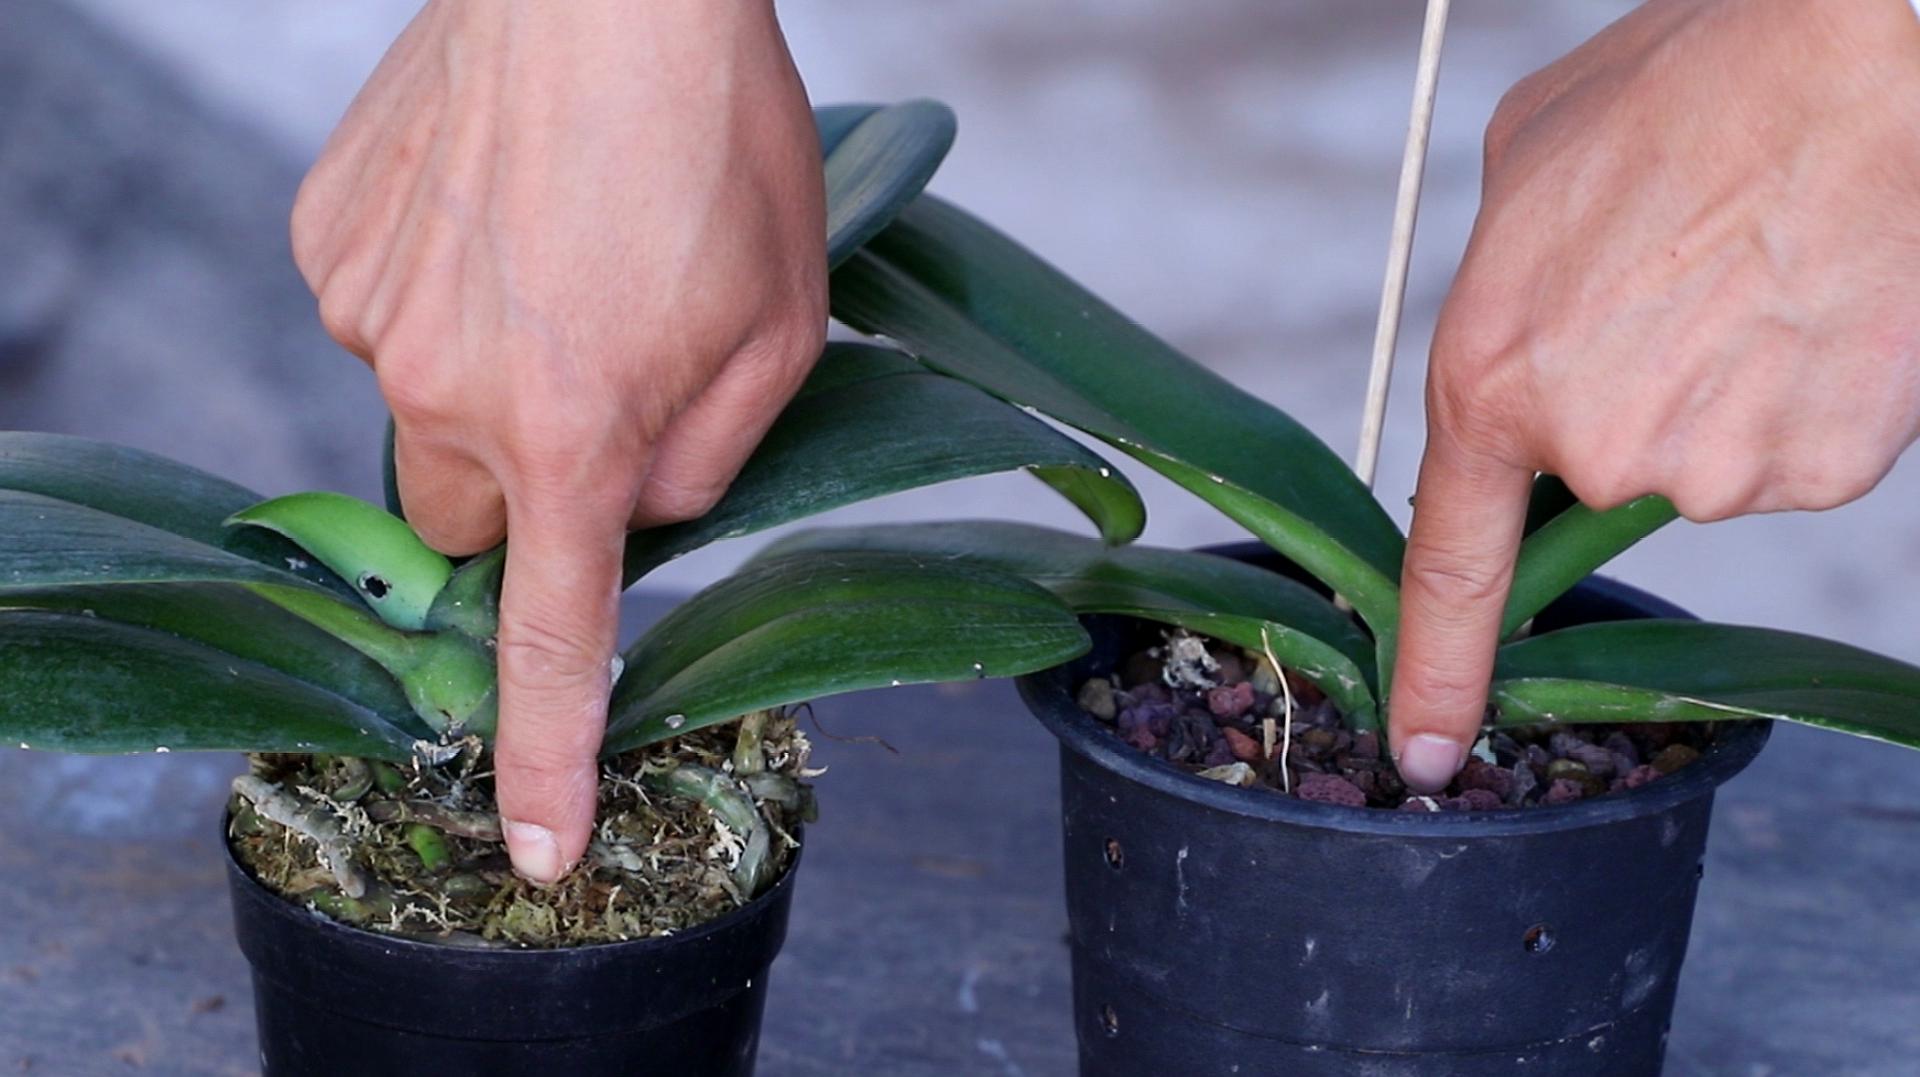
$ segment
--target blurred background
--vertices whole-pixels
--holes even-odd
[[[1198,358],[1292,412],[1345,454],[1353,450],[1421,16],[1418,0],[969,0],[816,0],[782,5],[789,38],[816,102],[938,97],[958,111],[961,137],[933,188],[981,213]],[[52,430],[132,444],[192,462],[270,494],[325,486],[377,499],[381,409],[370,373],[326,338],[288,252],[285,221],[300,177],[362,80],[417,5],[405,0],[0,0],[0,427]],[[892,762],[863,746],[827,745],[849,799],[857,786],[954,820],[944,852],[883,846],[857,873],[847,848],[825,845],[802,896],[832,928],[800,927],[776,985],[891,983],[901,1009],[845,1018],[838,1065],[779,1053],[788,1025],[769,1029],[768,1072],[831,1074],[858,1057],[895,1073],[1058,1074],[1070,1066],[1057,928],[1056,834],[1045,754],[1008,763],[981,749],[989,781],[1024,790],[998,831],[966,832],[967,796],[915,776],[953,753],[904,731],[906,758]],[[1747,801],[1727,804],[1690,975],[1674,1052],[1677,1071],[1751,1074],[1841,1072],[1837,1058],[1916,1058],[1919,1003],[1900,944],[1880,952],[1861,933],[1915,923],[1907,835],[1919,815],[1892,752],[1790,731],[1879,808],[1848,810],[1845,880],[1778,853],[1782,844],[1819,856],[1827,819],[1772,800],[1773,785],[1755,776]],[[41,914],[43,927],[0,941],[0,982],[16,1015],[87,982],[89,964],[30,988],[66,936],[42,910],[71,900],[74,919],[162,940],[113,966],[135,991],[189,946],[208,946],[233,997],[228,1028],[195,1016],[230,1059],[245,1058],[244,994],[218,911],[184,907],[220,887],[206,848],[174,862],[183,834],[211,849],[208,815],[231,768],[222,762],[49,759],[29,768],[0,748],[0,806],[37,821],[0,842],[0,873],[51,860],[76,836],[112,836],[115,861],[61,878],[54,897],[0,901],[7,923]],[[1802,628],[1920,661],[1920,459],[1911,459],[1867,499],[1839,511],[1669,528],[1617,563],[1616,573],[1716,619]],[[1423,436],[1420,395],[1426,339],[1476,210],[1481,129],[1503,90],[1627,10],[1627,0],[1456,0],[1381,480],[1382,496],[1402,520]],[[910,494],[839,513],[839,521],[997,515],[1084,527],[1023,475]],[[874,916],[863,887],[890,871],[976,943],[924,984],[896,977],[927,966],[917,923]],[[1182,545],[1239,537],[1216,514],[1133,469],[1153,511],[1148,540]],[[1733,988],[1797,1002],[1801,974],[1876,985],[1876,1005],[1742,1011],[1710,1003]],[[727,543],[664,569],[642,587],[681,592],[715,578],[767,539]],[[99,1011],[102,1053],[126,1030],[155,1027],[134,1003]],[[136,867],[154,902],[131,908],[114,894]],[[796,995],[773,1018],[833,1022]],[[1018,921],[1035,929],[995,951],[994,923]],[[938,1005],[954,1024],[920,1028],[909,1018]],[[1764,916],[1772,947],[1749,934]],[[1879,892],[1872,911],[1845,902]],[[1850,959],[1825,947],[1851,937]]]
[[[962,134],[934,188],[983,214],[1194,355],[1285,407],[1346,453],[1355,437],[1420,17],[1414,0],[1123,0],[944,4],[842,0],[783,6],[798,63],[817,102],[939,97],[959,112]],[[406,0],[7,0],[0,57],[0,425],[78,433],[163,451],[273,493],[322,486],[375,495],[380,410],[370,374],[326,339],[287,251],[285,218],[300,177],[363,78],[416,6]],[[1909,462],[1863,503],[1835,512],[1669,529],[1620,562],[1618,572],[1715,618],[1798,627],[1920,659],[1920,640],[1909,624],[1920,564],[1920,465]],[[1381,490],[1403,519],[1423,433],[1419,395],[1426,336],[1474,215],[1481,127],[1504,88],[1624,12],[1625,0],[1459,0],[1449,40]],[[1001,515],[1081,526],[1019,474],[850,509],[842,520]],[[1233,527],[1177,492],[1136,475],[1150,490],[1150,541],[1182,544],[1232,537]],[[669,567],[645,586],[681,590],[712,579],[765,540],[750,537]]]

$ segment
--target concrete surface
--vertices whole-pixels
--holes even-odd
[[[944,4],[843,0],[782,9],[805,75],[818,101],[936,96],[957,107],[963,135],[936,188],[980,211],[1199,357],[1288,408],[1344,451],[1355,429],[1420,13],[1413,0],[1073,0]],[[62,430],[155,448],[272,492],[323,486],[374,494],[379,409],[369,376],[323,337],[286,251],[285,215],[303,167],[409,8],[396,0],[4,0],[0,39],[0,426]],[[794,942],[776,978],[765,1073],[1064,1074],[1070,1067],[1051,765],[1038,727],[1007,716],[1003,688],[874,696],[822,710],[831,729],[887,733],[905,756],[834,744],[828,815],[801,886]],[[0,764],[0,1067],[33,1056],[43,1073],[248,1073],[247,999],[227,933],[209,827],[226,763],[186,759],[29,761],[9,751]],[[1723,804],[1671,1057],[1676,1074],[1920,1074],[1920,991],[1909,971],[1920,948],[1911,847],[1920,817],[1908,755],[1813,734],[1789,733]],[[1670,529],[1618,562],[1619,574],[1715,618],[1814,630],[1919,661],[1920,465],[1910,460],[1869,498],[1837,512]],[[1381,489],[1391,505],[1405,498],[1420,445],[1419,355],[1477,200],[1478,130],[1502,89],[1626,9],[1618,0],[1457,0]],[[1072,516],[1015,476],[900,497],[837,514],[845,521],[997,514],[1073,526]],[[1155,513],[1148,538],[1178,544],[1237,537],[1233,528],[1161,484],[1137,476]],[[713,579],[759,543],[749,538],[686,560],[646,585],[664,595]]]

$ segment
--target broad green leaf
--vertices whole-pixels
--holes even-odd
[[[1285,414],[1182,355],[1015,243],[959,209],[924,195],[834,273],[831,292],[835,316],[859,330],[888,338],[931,366],[1119,445],[1225,511],[1351,600],[1371,624],[1390,625],[1404,540],[1396,526],[1337,454]]]
[[[1558,597],[1625,550],[1677,517],[1674,507],[1665,497],[1646,496],[1601,513],[1576,502],[1529,534],[1520,547],[1503,622],[1502,637],[1508,637]]]
[[[1746,718],[1784,719],[1920,748],[1920,668],[1838,642],[1770,629],[1675,620],[1637,620],[1602,623],[1560,630],[1506,645],[1500,652],[1492,696],[1502,721],[1655,721]]]
[[[836,105],[817,106],[812,110],[823,156],[830,155],[833,151],[861,121],[880,110],[881,106],[867,103],[852,103]]]
[[[289,538],[351,584],[365,603],[387,623],[403,630],[423,629],[434,600],[453,573],[447,557],[428,547],[402,519],[370,503],[339,493],[316,491],[289,495],[252,505],[230,515],[227,524],[264,528]]]
[[[1023,468],[1032,470],[1089,515],[1109,542],[1125,542],[1138,535],[1145,522],[1144,508],[1136,491],[1097,455],[1038,420],[965,383],[929,371],[901,354],[865,345],[832,344],[798,397],[787,407],[717,506],[699,520],[633,533],[625,555],[629,582],[668,560],[719,539],[746,534],[859,501],[955,479]]]
[[[244,588],[208,583],[69,585],[42,591],[17,591],[0,595],[0,609],[40,609],[157,630],[274,670],[363,707],[414,737],[430,738],[433,734],[416,718],[396,679],[381,665],[330,634]]]
[[[94,618],[39,610],[0,609],[0,742],[56,751],[98,753],[198,750],[317,752],[347,754],[400,761],[409,758],[413,737],[372,711],[275,670],[164,633]]]
[[[623,751],[752,712],[848,691],[902,684],[1018,675],[1059,664],[1085,652],[1090,642],[1074,614],[1048,592],[1022,579],[978,565],[893,554],[798,554],[755,564],[698,594],[668,615],[626,652],[624,673],[615,687],[605,752]]]
[[[14,489],[0,489],[0,534],[8,539],[0,548],[0,595],[16,590],[69,585],[187,581],[272,584],[311,589],[328,601],[339,600],[294,573],[231,553],[197,539],[82,504]]]
[[[803,551],[840,552],[886,551],[980,563],[1029,580],[1053,592],[1077,613],[1131,616],[1181,627],[1259,652],[1270,645],[1276,659],[1320,686],[1355,724],[1364,728],[1376,720],[1370,643],[1351,620],[1318,593],[1286,577],[1230,559],[1195,551],[1136,546],[1110,548],[1092,539],[1042,527],[1012,523],[944,522],[809,530],[781,540],[759,556],[764,560]]]
[[[350,588],[322,566],[308,561],[293,543],[267,532],[231,533],[222,524],[228,515],[262,499],[255,492],[203,471],[143,451],[83,438],[28,431],[0,431],[0,489],[34,493],[84,506],[179,535],[291,573],[343,596],[351,594]]]
[[[955,133],[955,117],[949,108],[933,101],[917,100],[881,108],[864,116],[838,135],[824,157],[829,267],[837,266],[881,230],[926,186],[951,146]]]

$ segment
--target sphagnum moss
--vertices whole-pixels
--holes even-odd
[[[710,728],[603,761],[596,829],[586,859],[553,887],[538,887],[514,875],[499,836],[489,755],[474,740],[457,761],[439,768],[414,768],[325,756],[255,755],[231,806],[230,839],[237,858],[268,888],[344,922],[374,930],[459,944],[547,947],[626,941],[682,932],[747,903],[753,881],[770,886],[793,861],[798,826],[811,811],[807,738],[788,714],[768,713],[741,723]],[[268,820],[256,801],[263,786],[289,797],[303,819],[324,819],[350,848],[350,868],[365,888],[352,898],[304,824]],[[707,800],[664,791],[700,788]],[[678,768],[677,781],[664,783],[660,776]],[[764,855],[764,867],[741,861]],[[743,823],[764,831],[742,834]]]

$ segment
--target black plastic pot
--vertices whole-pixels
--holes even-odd
[[[568,1077],[745,1077],[753,1072],[769,967],[784,941],[797,858],[774,887],[741,910],[669,938],[553,950],[499,950],[437,945],[363,931],[321,917],[266,890],[229,856],[228,869],[238,943],[252,967],[263,1073],[269,1077],[396,1077],[564,1074]]]
[[[1032,710],[1061,741],[1065,862],[1081,1072],[1089,1077],[1395,1075],[1490,1077],[1507,1074],[1618,1077],[1659,1074],[1678,975],[1688,940],[1714,790],[1752,761],[1770,733],[1764,722],[1728,726],[1701,759],[1674,775],[1635,790],[1564,806],[1500,812],[1426,814],[1348,809],[1203,780],[1135,751],[1074,704],[1074,689],[1147,638],[1138,622],[1094,620],[1095,650],[1079,662],[1022,679],[1019,689]],[[1685,613],[1624,585],[1594,578],[1540,617],[1541,626]]]

